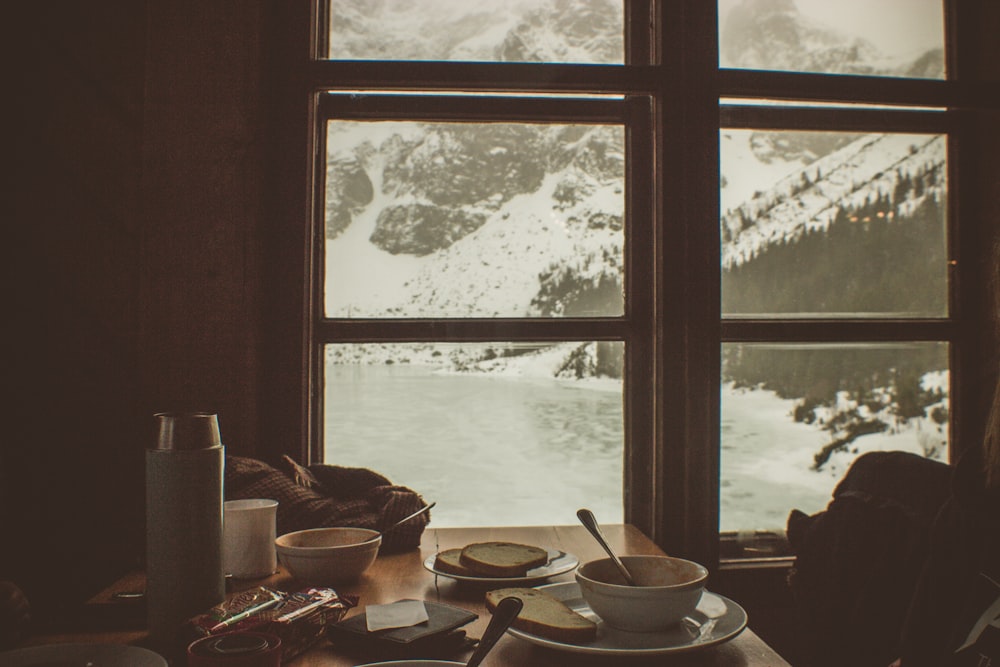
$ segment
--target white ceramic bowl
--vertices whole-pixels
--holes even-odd
[[[369,568],[376,559],[381,542],[381,533],[370,529],[343,527],[332,527],[303,530],[282,535],[275,540],[275,547],[279,561],[297,581],[308,585],[324,586],[356,580]]]
[[[666,556],[621,556],[622,561],[638,585],[628,586],[610,558],[587,562],[578,568],[576,577],[583,598],[604,623],[620,630],[636,632],[656,632],[676,624],[698,607],[709,572],[705,567],[692,561]]]

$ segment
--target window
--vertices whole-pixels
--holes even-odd
[[[655,337],[651,285],[633,284],[639,276],[652,275],[652,254],[641,248],[652,240],[650,174],[631,165],[650,161],[651,96],[601,90],[593,84],[563,92],[542,80],[518,90],[461,86],[444,66],[442,77],[411,90],[374,86],[323,89],[318,100],[320,151],[326,156],[316,183],[324,198],[324,232],[319,244],[323,397],[320,455],[327,461],[373,468],[438,500],[437,525],[541,524],[574,521],[577,508],[588,505],[608,522],[625,520],[625,441],[637,423],[626,421],[625,395],[648,395],[649,374],[632,370],[650,357]],[[622,3],[443,3],[437,8],[451,17],[443,21],[426,12],[428,4],[331,2],[326,53],[329,64],[366,61],[377,71],[385,59],[438,66],[455,60],[478,71],[491,62],[520,63],[528,73],[544,62],[564,71],[585,64],[621,68],[625,51]],[[468,501],[483,492],[504,500],[494,504]]]
[[[302,150],[288,154],[283,212],[308,224],[278,241],[275,253],[294,266],[297,238],[308,256],[301,268],[305,380],[301,402],[311,459],[374,468],[438,501],[435,524],[574,523],[574,509],[589,505],[602,521],[632,521],[668,549],[710,563],[721,557],[780,554],[781,531],[790,508],[818,511],[851,459],[869,448],[902,448],[947,460],[979,413],[970,397],[987,314],[978,284],[990,232],[968,222],[983,200],[963,161],[976,150],[963,122],[982,100],[952,74],[957,46],[944,40],[944,23],[960,17],[937,0],[836,5],[811,0],[694,2],[585,0],[529,3],[407,3],[328,0],[308,16],[289,10],[289,44],[312,28],[312,59],[287,58],[296,75],[283,77],[285,139]]]

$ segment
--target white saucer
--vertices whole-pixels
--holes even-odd
[[[705,591],[694,613],[687,617],[678,625],[665,631],[644,633],[622,631],[605,625],[582,597],[579,586],[576,582],[548,584],[538,587],[562,601],[575,611],[598,623],[596,641],[585,644],[571,644],[552,640],[510,627],[507,632],[528,642],[556,650],[595,655],[616,656],[643,656],[660,655],[698,650],[734,639],[747,625],[747,615],[744,609],[724,596]]]
[[[508,586],[515,586],[538,582],[550,577],[569,572],[575,569],[579,563],[578,559],[574,555],[561,551],[548,549],[549,560],[546,564],[528,571],[524,577],[496,577],[469,575],[459,575],[443,571],[435,568],[435,561],[437,554],[429,556],[424,562],[424,567],[435,574],[461,581],[489,584],[504,584]]]
[[[59,661],[64,662],[74,661],[83,664],[91,664],[95,667],[168,667],[168,663],[162,656],[147,649],[128,645],[84,643],[68,643],[34,646],[0,653],[0,663],[6,667],[25,667]]]

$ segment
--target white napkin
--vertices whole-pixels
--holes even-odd
[[[370,605],[366,607],[366,614],[367,628],[370,632],[384,629],[408,627],[427,621],[429,617],[423,602],[418,600],[405,600],[389,604],[377,605]]]

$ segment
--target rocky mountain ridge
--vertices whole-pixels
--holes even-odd
[[[620,313],[625,139],[620,128],[499,123],[482,124],[380,123],[375,131],[372,124],[334,122],[331,129],[326,196],[326,234],[332,248],[344,244],[341,234],[360,219],[370,220],[367,252],[378,261],[407,267],[406,271],[383,271],[383,276],[396,275],[374,300],[370,282],[353,298],[344,292],[360,282],[343,273],[331,288],[330,315],[447,316],[521,316]],[[723,267],[748,261],[772,244],[791,242],[809,230],[830,226],[837,212],[893,188],[896,175],[943,166],[943,141],[934,138],[836,133],[758,132],[749,137],[750,149],[759,164],[787,165],[788,174],[722,213]],[[421,18],[421,31],[412,30],[422,3],[396,0],[340,2],[331,41],[353,58],[365,53],[384,54],[392,42],[416,58],[460,58],[475,53],[492,58],[542,60],[573,53],[582,61],[602,62],[611,57],[608,43],[620,42],[614,23],[600,18],[620,12],[620,3],[602,0],[536,2],[518,16],[516,3],[494,3],[471,12],[456,11],[443,21]],[[779,68],[789,63],[810,63],[836,71],[887,74],[874,47],[817,25],[799,14],[793,0],[744,0],[723,21],[725,57],[744,66]],[[930,52],[909,67],[934,69],[938,63]],[[420,35],[421,43],[398,42],[399,31]],[[723,194],[734,185],[723,167]],[[442,30],[452,36],[448,41],[432,39]]]

